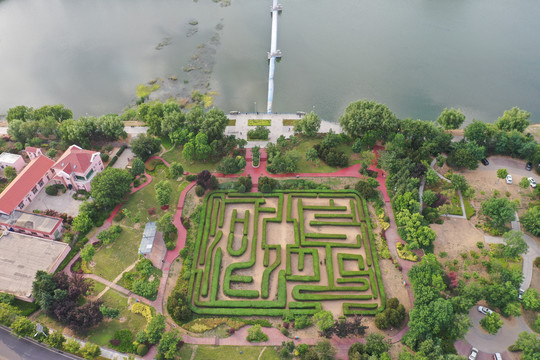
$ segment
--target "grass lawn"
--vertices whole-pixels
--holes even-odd
[[[321,173],[334,172],[340,170],[340,168],[326,165],[322,160],[319,160],[319,166],[317,166],[315,162],[307,161],[303,158],[299,162],[299,168],[298,172],[309,173]],[[306,151],[322,141],[322,138],[315,138],[299,137],[299,142],[293,149],[299,152],[303,157],[306,152]],[[349,159],[349,166],[351,166],[358,163],[362,160],[359,154],[352,153],[351,144],[340,144],[336,149],[344,152]]]
[[[96,296],[107,287],[103,284],[103,283],[93,280],[93,284],[94,284],[92,291],[90,293],[91,296]]]
[[[267,347],[262,354],[260,358],[260,360],[279,360],[280,358],[277,351],[274,347]]]
[[[195,360],[205,360],[209,359],[218,360],[240,359],[251,360],[257,360],[263,348],[259,346],[198,346],[194,359]],[[279,358],[274,349],[275,356],[272,356],[272,349],[268,348],[264,351],[262,359],[271,360],[278,360]]]
[[[248,119],[248,126],[271,126],[271,120],[269,119]]]
[[[185,171],[191,173],[198,173],[204,170],[208,170],[213,173],[216,169],[216,168],[220,161],[214,162],[210,161],[206,162],[195,162],[191,163],[183,158],[182,153],[182,147],[178,146],[176,148],[164,154],[163,157],[166,161],[170,163],[174,161],[181,163]]]
[[[96,344],[110,347],[109,341],[112,337],[115,331],[125,329],[131,330],[134,335],[145,328],[147,323],[145,318],[142,315],[131,312],[128,308],[128,298],[113,290],[110,290],[101,297],[105,305],[114,308],[121,310],[118,319],[104,321],[95,328],[88,332],[87,340]]]
[[[112,282],[121,272],[138,259],[138,250],[142,235],[143,228],[137,230],[123,226],[123,230],[119,237],[111,244],[107,246],[103,246],[97,251],[92,260],[95,264],[92,272]]]
[[[39,305],[38,305],[34,302],[28,302],[15,298],[12,305],[13,306],[19,310],[22,316],[28,316],[30,315],[39,309]]]
[[[171,149],[172,148],[172,144],[170,138],[167,136],[163,136],[159,138],[161,142],[161,145],[167,150]]]
[[[230,120],[229,118],[227,126],[235,126],[236,124],[236,120]]]
[[[187,359],[187,360],[191,359],[192,354],[195,346],[187,344],[183,344],[181,348],[179,353],[180,355],[180,359]]]
[[[40,323],[47,327],[47,328],[52,329],[59,331],[62,331],[63,327],[63,325],[59,322],[51,317],[47,315],[43,312],[41,312],[35,319],[35,321]]]

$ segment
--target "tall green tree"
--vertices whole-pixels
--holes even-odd
[[[445,108],[436,121],[446,130],[457,129],[462,125],[465,120],[465,115],[460,111],[462,110],[452,108],[450,109]]]
[[[91,186],[91,195],[98,206],[102,208],[111,208],[122,201],[131,189],[132,177],[128,170],[112,168],[106,168],[104,171],[98,174],[92,179]]]
[[[523,238],[523,232],[515,230],[510,230],[512,231],[507,232],[503,235],[503,239],[505,243],[505,246],[503,250],[503,255],[507,258],[514,258],[518,256],[527,252],[528,246],[526,242]]]
[[[313,111],[304,116],[304,117],[296,122],[294,126],[294,131],[297,132],[303,133],[308,136],[313,136],[317,134],[319,130],[321,124],[321,120],[317,114]]]
[[[143,161],[145,161],[153,154],[157,153],[160,149],[160,141],[156,138],[145,134],[141,134],[134,138],[130,143],[133,153]]]
[[[153,317],[148,324],[145,329],[148,336],[148,340],[150,344],[157,344],[163,336],[163,332],[166,327],[165,320],[164,316],[159,314]]]
[[[465,138],[469,141],[473,141],[480,146],[485,146],[486,148],[489,144],[496,131],[493,125],[477,120],[473,120],[470,124],[465,127],[464,134]]]
[[[165,333],[164,333],[162,338],[159,344],[157,349],[158,353],[162,354],[165,359],[170,360],[175,359],[179,351],[178,344],[182,339],[178,330],[174,329]]]
[[[156,184],[155,187],[156,195],[158,202],[160,206],[164,206],[169,204],[172,191],[172,188],[169,181],[165,180],[163,180]]]
[[[538,354],[540,354],[540,338],[537,334],[526,332],[521,332],[518,336],[518,338],[514,344],[513,347],[515,350],[523,352],[522,356],[522,360],[538,360],[539,358]]]
[[[520,220],[526,230],[536,236],[540,236],[540,205],[532,207],[526,211],[524,215],[520,219]]]
[[[491,198],[481,203],[482,213],[489,218],[492,225],[497,228],[503,228],[505,224],[515,220],[515,212],[517,208],[516,204],[504,198]]]
[[[530,124],[529,119],[531,115],[528,111],[522,110],[517,107],[513,107],[512,109],[504,111],[502,117],[499,117],[497,121],[493,124],[499,129],[505,131],[518,130],[516,131],[523,132]]]
[[[95,247],[91,244],[89,243],[81,250],[80,255],[81,259],[87,262],[91,261],[95,253]]]
[[[386,139],[390,133],[394,133],[397,129],[397,120],[394,114],[390,111],[386,105],[380,104],[373,101],[363,100],[359,100],[348,105],[343,116],[340,117],[340,123],[345,132],[352,137],[357,138],[370,131],[376,134],[377,139]]]
[[[135,158],[133,161],[131,169],[131,173],[133,177],[140,175],[144,173],[145,169],[145,163],[139,158]]]
[[[502,326],[504,324],[499,314],[495,312],[488,314],[483,318],[480,321],[481,326],[489,333],[493,335],[495,335]]]

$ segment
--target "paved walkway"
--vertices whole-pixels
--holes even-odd
[[[273,142],[274,144],[281,135],[288,137],[294,134],[294,126],[290,125],[284,126],[282,121],[287,119],[294,120],[298,120],[303,117],[294,113],[274,114],[269,114],[263,112],[259,113],[241,113],[237,115],[226,115],[231,120],[236,120],[236,126],[226,126],[225,135],[234,135],[238,138],[246,140],[248,131],[256,128],[256,126],[248,126],[248,120],[252,119],[265,120],[271,120],[269,139],[268,141],[249,141],[249,147],[257,146],[265,147],[268,142]],[[319,132],[322,133],[326,133],[332,130],[337,133],[341,133],[342,131],[341,126],[337,123],[322,120]]]
[[[523,234],[523,239],[527,242],[528,247],[527,253],[522,255],[523,261],[523,266],[522,270],[524,277],[521,286],[522,290],[527,290],[530,286],[532,280],[534,261],[537,257],[540,257],[540,248],[534,238],[526,234]],[[497,237],[488,235],[484,235],[486,242],[491,243],[501,244],[505,244],[505,243],[502,237]],[[515,230],[521,231],[521,228],[518,215],[516,212],[516,220],[512,222],[512,229]]]

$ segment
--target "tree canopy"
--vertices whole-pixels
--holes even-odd
[[[156,138],[152,136],[149,136],[145,134],[139,134],[136,138],[132,139],[130,145],[134,154],[144,162],[153,154],[158,152],[160,149],[160,141]]]
[[[516,204],[512,202],[505,198],[491,198],[487,200],[482,202],[481,205],[482,212],[485,216],[489,217],[492,225],[497,228],[503,228],[505,224],[515,220],[515,212],[517,208]]]
[[[129,192],[131,188],[132,176],[128,170],[113,168],[106,168],[104,171],[98,174],[92,179],[91,186],[91,195],[98,206],[104,208],[111,208],[123,200],[123,199]]]
[[[321,120],[316,113],[312,111],[304,116],[303,118],[297,121],[294,126],[294,131],[303,133],[308,136],[313,136],[317,134],[319,130],[321,124]]]
[[[340,117],[340,123],[345,132],[349,135],[355,138],[359,138],[364,134],[371,131],[375,134],[377,139],[386,139],[387,136],[397,130],[397,120],[394,114],[390,111],[386,105],[366,100],[359,100],[348,105],[343,116]]]
[[[445,108],[436,121],[446,130],[457,129],[462,125],[465,120],[465,115],[460,111],[462,110],[452,108],[450,109]]]
[[[519,132],[523,132],[530,124],[529,119],[531,115],[528,111],[522,110],[517,107],[513,107],[512,109],[504,111],[502,117],[499,117],[497,121],[493,124],[499,129],[505,131],[517,130]]]

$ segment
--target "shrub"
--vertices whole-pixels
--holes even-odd
[[[313,322],[312,321],[307,315],[301,315],[303,316],[296,317],[294,320],[294,327],[297,329],[303,329],[312,325]]]
[[[111,341],[116,340],[115,344],[113,344],[115,348],[121,352],[134,352],[133,340],[133,336],[132,332],[128,329],[124,329],[115,331],[115,332]]]
[[[387,300],[386,307],[384,311],[379,313],[375,316],[375,324],[379,329],[383,330],[387,329],[391,327],[399,327],[405,319],[406,313],[404,306],[401,304],[399,304],[399,300],[396,298],[391,298]]]
[[[248,140],[268,140],[268,138],[270,131],[271,130],[264,126],[257,126],[254,130],[249,130],[247,136]]]
[[[268,341],[268,337],[261,329],[261,325],[257,324],[248,329],[248,335],[246,339],[250,342],[264,342]]]
[[[503,323],[498,313],[493,312],[493,313],[487,315],[482,319],[480,321],[481,326],[492,335],[496,334],[501,327],[502,327]]]
[[[195,174],[190,174],[186,176],[186,180],[192,182],[190,181],[195,181],[197,179],[197,175]]]
[[[145,356],[148,352],[149,349],[148,348],[145,344],[140,344],[137,348],[136,353],[137,351],[137,355],[141,356]]]
[[[105,153],[101,153],[100,156],[103,162],[107,162],[109,159],[109,155]]]
[[[47,152],[47,156],[51,158],[54,158],[56,156],[57,152],[57,150],[55,149],[49,149]]]
[[[47,185],[45,190],[47,195],[54,196],[56,196],[58,192],[58,188],[54,185],[49,185],[48,187]]]
[[[201,185],[197,185],[195,188],[195,192],[198,197],[202,197],[204,195],[205,191],[205,190]]]

